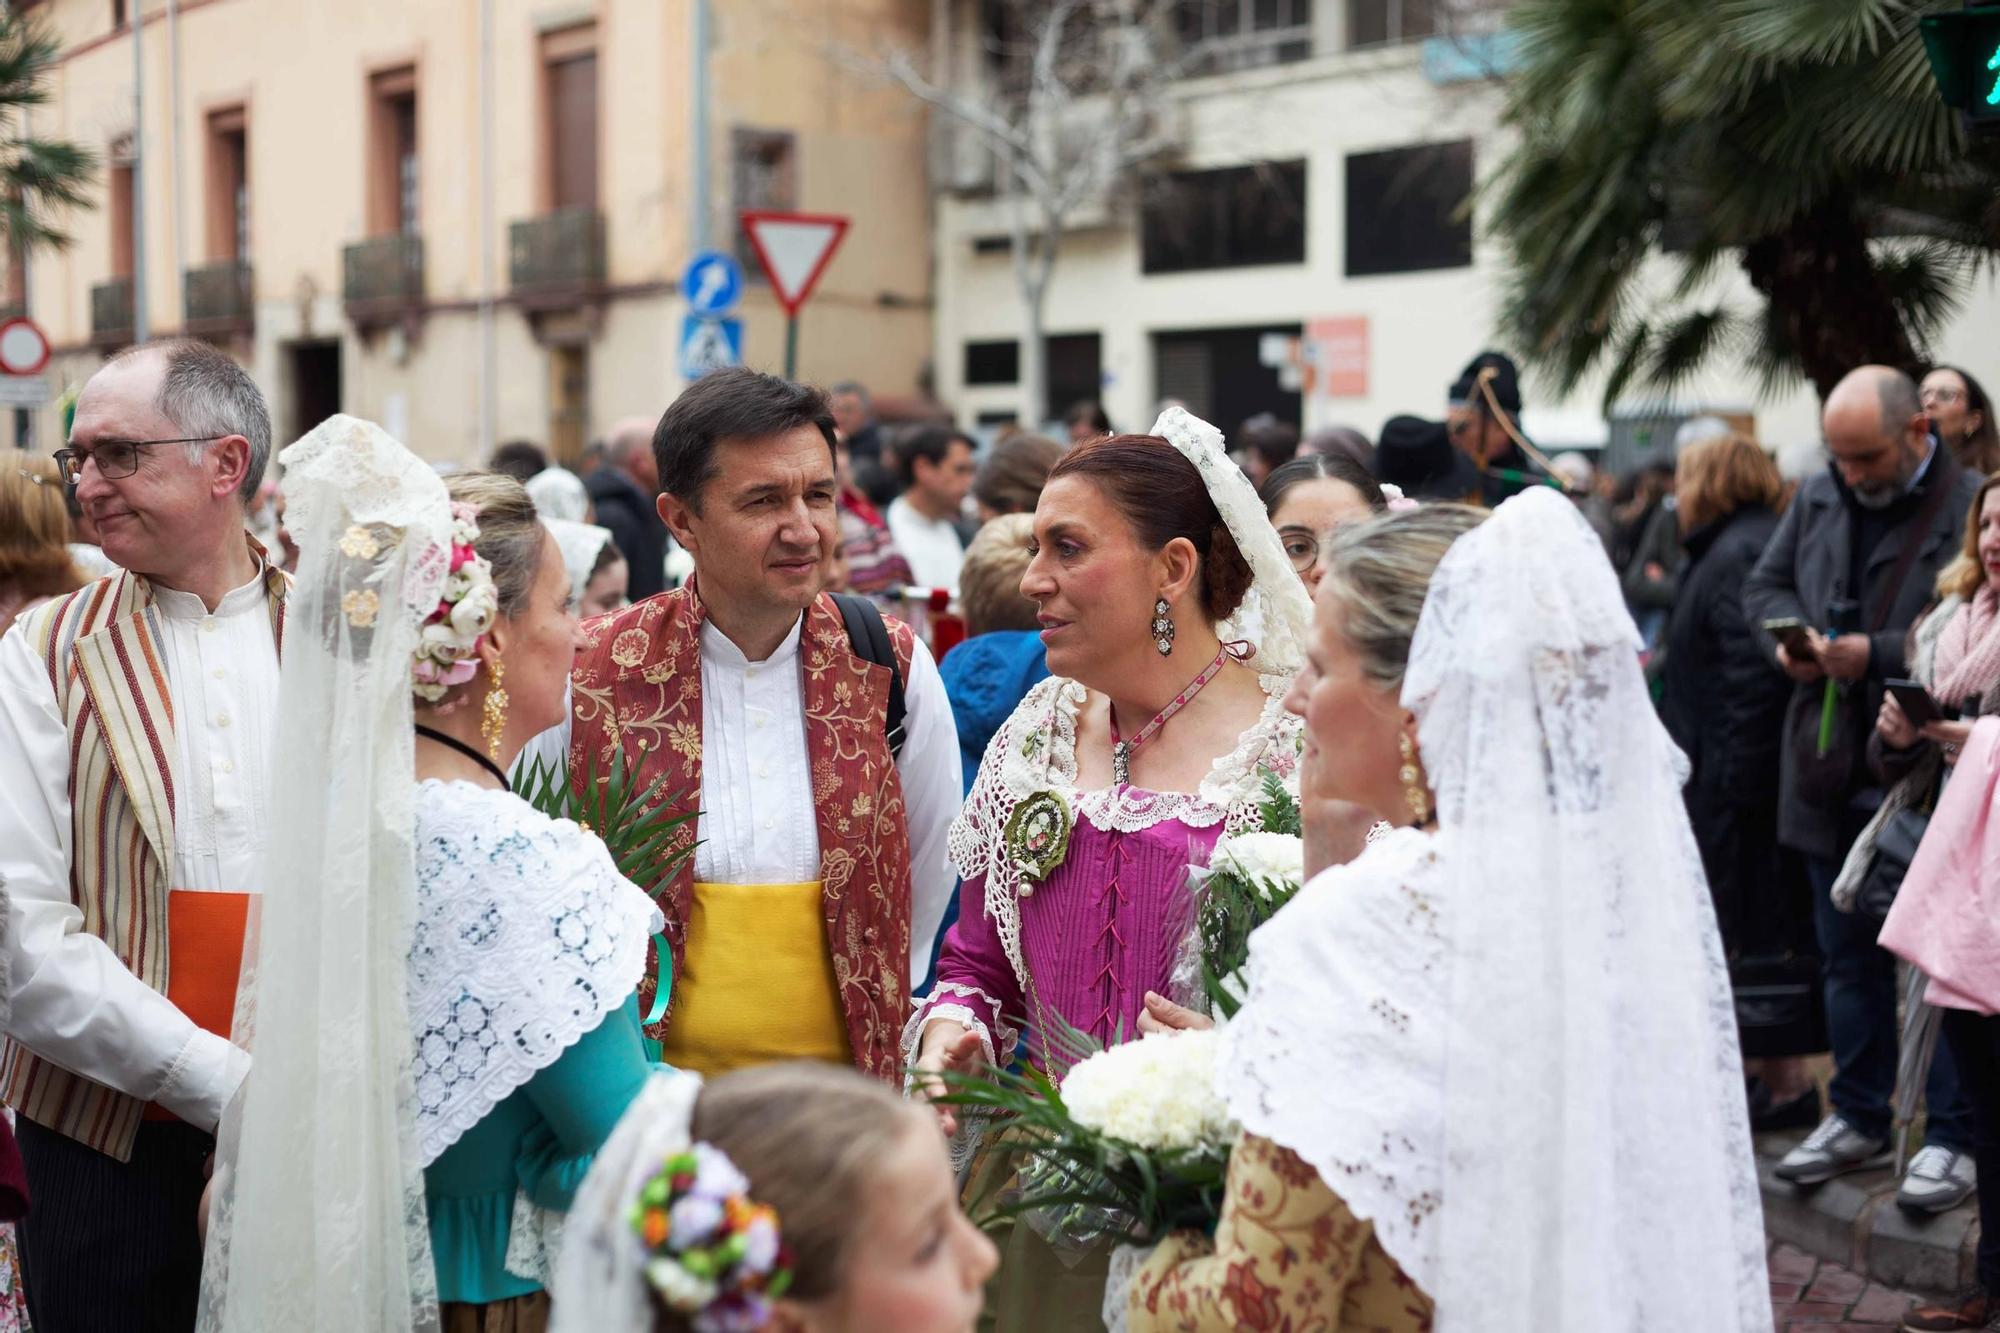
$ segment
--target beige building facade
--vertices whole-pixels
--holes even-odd
[[[801,320],[799,374],[822,381],[855,377],[888,394],[916,390],[932,345],[925,114],[904,95],[867,78],[842,51],[925,41],[925,0],[651,0],[44,0],[27,7],[59,36],[64,54],[34,132],[76,139],[104,155],[97,210],[70,216],[71,249],[28,259],[25,302],[56,348],[50,371],[56,391],[79,385],[106,355],[140,337],[186,332],[216,340],[252,370],[270,398],[278,440],[289,441],[335,410],[372,418],[430,458],[473,463],[505,440],[528,439],[568,462],[620,417],[657,415],[680,388],[681,272],[701,242],[738,251],[751,273],[741,305],[746,362],[773,370],[783,363],[784,317],[738,234],[736,211],[752,207],[848,215],[853,223]],[[60,413],[35,413],[35,446],[57,447]],[[696,32],[706,32],[706,98],[700,97]]]
[[[1147,429],[1164,399],[1179,400],[1232,433],[1252,414],[1269,411],[1308,430],[1344,424],[1374,438],[1392,414],[1443,415],[1449,385],[1478,351],[1496,344],[1506,277],[1505,250],[1459,202],[1501,164],[1512,144],[1500,121],[1510,55],[1502,0],[1189,0],[1184,33],[1201,59],[1160,98],[1178,137],[1173,150],[1104,206],[1080,209],[1059,253],[1044,312],[1048,373],[1044,421],[1081,399],[1100,399],[1116,429]],[[1009,255],[1006,203],[995,192],[995,165],[971,136],[939,117],[946,171],[936,174],[937,392],[968,428],[1007,421],[1024,412],[1020,349],[1027,323]],[[1635,397],[1604,412],[1601,379],[1561,398],[1532,369],[1524,375],[1527,432],[1551,449],[1608,447],[1620,467],[1663,442],[1683,415],[1710,410],[1753,423],[1766,445],[1798,448],[1809,462],[1819,439],[1818,402],[1806,384],[1767,398],[1744,368],[1719,358],[1669,403]],[[1981,273],[1935,344],[1938,357],[1994,382],[1990,332],[2000,320],[2000,274]],[[951,0],[934,23],[933,41],[958,53],[952,64],[959,88],[975,95],[994,82],[977,0]],[[1757,299],[1739,270],[1726,264],[1703,298],[1750,310]],[[1656,288],[1665,302],[1678,271],[1661,263]]]

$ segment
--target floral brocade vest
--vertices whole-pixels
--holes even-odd
[[[857,1067],[870,1074],[900,1083],[899,1039],[909,1002],[911,860],[903,791],[883,730],[891,679],[889,669],[855,655],[837,606],[823,594],[805,612],[799,656],[819,848],[823,922],[843,1017]],[[573,675],[573,714],[569,766],[575,782],[605,771],[616,748],[642,788],[664,775],[659,798],[676,814],[696,813],[701,795],[702,681],[699,642],[705,610],[693,582],[587,623]],[[694,881],[692,856],[656,895],[677,971],[684,960]],[[907,682],[914,640],[908,625],[886,619],[896,659]],[[642,1011],[650,1009],[656,989],[657,960],[650,957],[639,992]],[[700,835],[695,819],[682,826],[676,848],[689,848]],[[672,1011],[647,1034],[658,1039],[672,1018]]]

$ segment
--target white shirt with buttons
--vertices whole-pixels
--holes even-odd
[[[278,661],[261,572],[257,579],[226,594],[211,615],[195,594],[155,587],[155,603],[173,701],[176,745],[175,860],[169,885],[173,889],[243,893],[261,892],[262,854],[268,820],[270,777],[278,698]]]

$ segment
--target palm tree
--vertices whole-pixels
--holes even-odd
[[[1847,370],[1867,362],[1915,367],[1971,282],[2000,252],[2000,175],[1991,152],[1971,152],[1956,113],[1941,104],[1916,27],[1920,17],[1957,0],[1528,0],[1514,11],[1524,59],[1509,89],[1506,117],[1521,139],[1486,188],[1492,227],[1513,255],[1502,315],[1510,338],[1568,392],[1593,370],[1604,370],[1606,406],[1633,386],[1670,392],[1712,358],[1732,358],[1754,370],[1765,393],[1807,378],[1823,397]],[[1712,301],[1713,277],[1733,261],[1763,300],[1753,307]]]
[[[23,254],[36,249],[64,249],[72,240],[61,224],[66,210],[90,205],[89,189],[97,168],[97,154],[73,141],[37,137],[28,130],[28,109],[49,102],[48,80],[61,56],[60,42],[45,26],[8,8],[0,6],[0,231],[8,247]]]

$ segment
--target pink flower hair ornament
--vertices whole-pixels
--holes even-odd
[[[489,562],[474,549],[479,535],[476,506],[453,501],[450,561],[439,603],[422,624],[418,646],[413,653],[411,676],[413,693],[432,704],[440,703],[451,689],[470,681],[478,670],[477,650],[498,616],[498,593]]]

